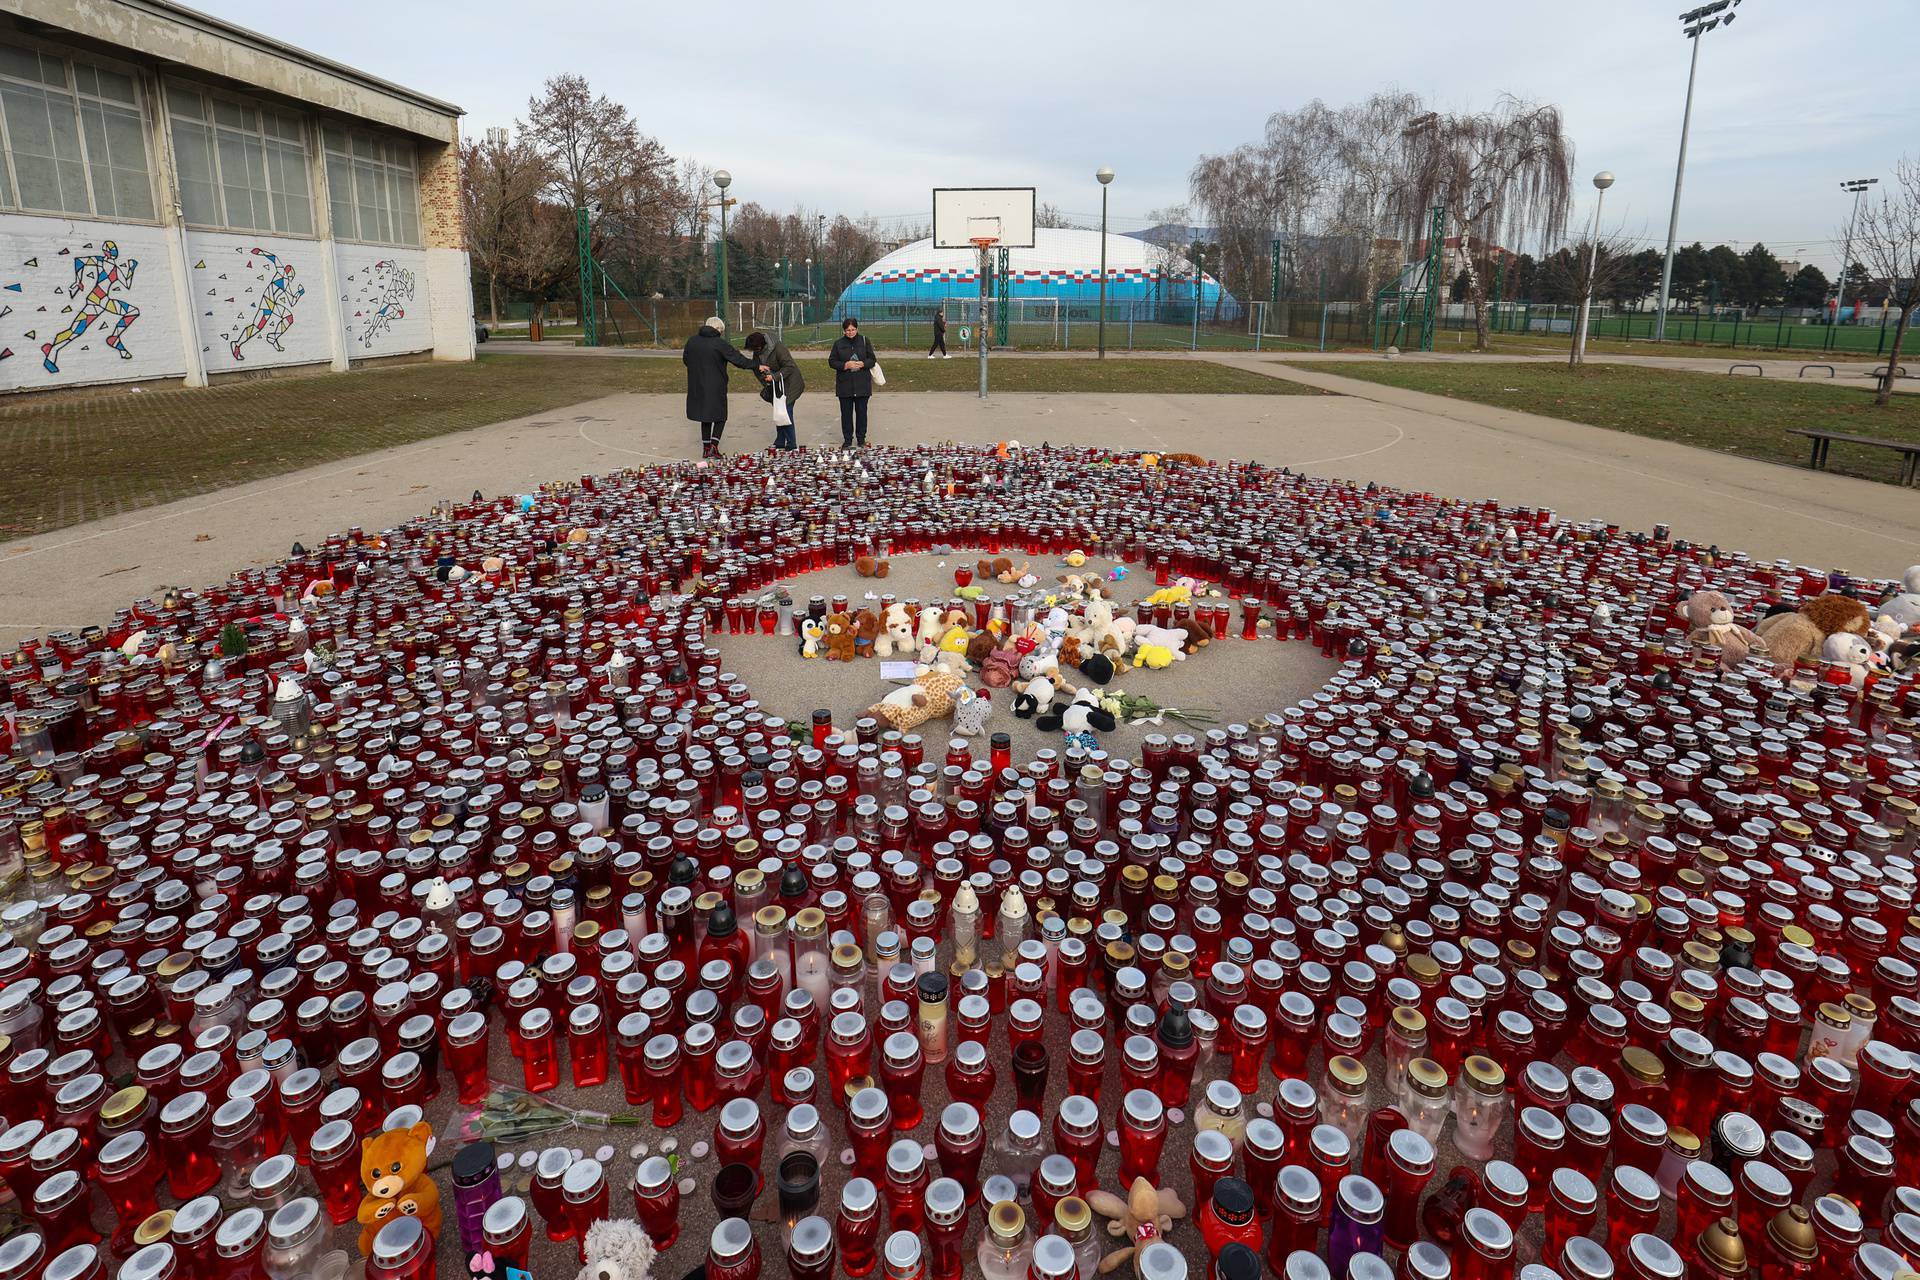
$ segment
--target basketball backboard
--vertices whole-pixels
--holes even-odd
[[[972,248],[978,239],[991,237],[999,247],[1033,248],[1035,224],[1035,188],[933,188],[933,242],[935,248]]]

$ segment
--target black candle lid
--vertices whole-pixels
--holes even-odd
[[[734,935],[737,930],[737,922],[732,906],[723,902],[714,907],[708,916],[707,929],[707,937],[722,938]]]
[[[1184,1048],[1193,1042],[1194,1034],[1191,1022],[1185,1010],[1176,1006],[1170,1009],[1162,1018],[1158,1030],[1158,1037],[1162,1043],[1174,1048]]]

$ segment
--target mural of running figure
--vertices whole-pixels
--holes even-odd
[[[105,345],[117,351],[122,359],[133,359],[132,353],[124,347],[123,334],[140,315],[139,309],[123,298],[111,296],[116,289],[123,293],[130,291],[137,263],[135,259],[120,260],[118,246],[113,240],[102,242],[101,254],[73,257],[74,278],[67,290],[69,297],[79,297],[84,286],[87,294],[70,326],[41,347],[44,367],[50,373],[59,373],[58,357],[65,347],[84,334],[105,314],[116,316],[115,328],[105,339]]]
[[[370,309],[362,335],[363,345],[371,347],[377,337],[390,330],[393,321],[404,318],[405,310],[401,303],[413,299],[415,288],[415,273],[390,260],[380,260],[370,270],[373,280],[373,295],[368,305]]]
[[[240,348],[254,337],[264,334],[267,342],[277,351],[284,351],[280,340],[294,321],[293,310],[305,293],[305,285],[293,287],[296,271],[292,264],[281,264],[273,253],[256,246],[250,253],[260,256],[277,269],[262,290],[254,318],[231,343],[231,354],[236,361],[245,359]]]

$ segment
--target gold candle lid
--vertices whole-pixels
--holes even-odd
[[[1396,1027],[1408,1035],[1424,1034],[1427,1028],[1427,1021],[1423,1013],[1410,1006],[1397,1006],[1392,1011],[1391,1018]]]
[[[125,1121],[139,1112],[147,1104],[148,1094],[144,1087],[134,1085],[120,1090],[108,1097],[101,1107],[99,1118],[102,1123],[111,1126]]]
[[[1649,1050],[1636,1046],[1631,1046],[1622,1051],[1622,1061],[1628,1075],[1638,1082],[1650,1084],[1662,1081],[1665,1073],[1664,1065],[1658,1057]]]
[[[1449,1083],[1447,1072],[1438,1062],[1428,1058],[1420,1057],[1409,1061],[1407,1071],[1408,1078],[1414,1090],[1427,1097],[1442,1097]]]
[[[1062,1198],[1056,1205],[1055,1216],[1057,1225],[1065,1231],[1076,1233],[1091,1228],[1091,1212],[1087,1202],[1076,1196]]]
[[[1018,1244],[1024,1232],[1025,1226],[1024,1213],[1018,1204],[1012,1201],[1002,1201],[993,1205],[988,1212],[987,1220],[990,1233],[996,1242],[1006,1245]]]
[[[1767,1234],[1771,1242],[1782,1252],[1798,1261],[1810,1261],[1818,1255],[1818,1239],[1812,1224],[1810,1212],[1803,1205],[1795,1204],[1784,1209],[1770,1220],[1767,1227]]]
[[[1502,1092],[1505,1086],[1505,1073],[1499,1063],[1483,1055],[1470,1055],[1462,1063],[1463,1075],[1476,1091],[1487,1094]]]
[[[164,1209],[156,1212],[143,1220],[135,1230],[133,1238],[136,1248],[165,1241],[170,1235],[174,1218],[174,1210]]]
[[[1718,1269],[1730,1275],[1745,1275],[1747,1271],[1747,1252],[1735,1218],[1723,1216],[1710,1223],[1697,1240],[1703,1254],[1713,1262]]]
[[[1354,1094],[1364,1092],[1368,1082],[1368,1074],[1365,1066],[1352,1056],[1336,1055],[1327,1060],[1326,1069],[1336,1088],[1345,1093]]]

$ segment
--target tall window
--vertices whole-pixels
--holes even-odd
[[[329,128],[323,131],[333,232],[338,238],[410,245],[419,245],[418,188],[414,145],[408,140],[397,141]]]
[[[303,123],[297,115],[264,109],[174,83],[168,85],[169,113],[184,216],[193,225],[310,235],[315,230]]]
[[[5,164],[0,166],[0,203],[20,209],[108,217],[151,219],[156,216],[140,96],[134,78],[119,71],[18,46],[0,45],[0,116],[5,132]]]

